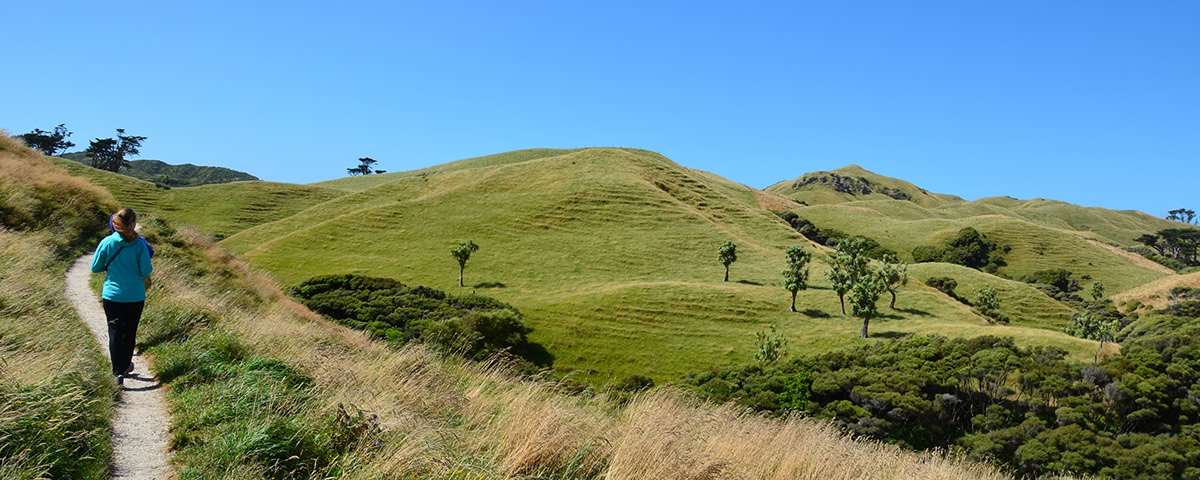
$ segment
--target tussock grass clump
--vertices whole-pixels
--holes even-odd
[[[55,260],[57,247],[49,242],[46,234],[0,230],[0,478],[104,478],[112,448],[108,433],[110,412],[116,389],[107,373],[109,369],[99,347],[63,296],[63,265]]]

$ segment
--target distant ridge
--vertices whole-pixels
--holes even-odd
[[[118,173],[150,182],[161,183],[171,187],[186,187],[215,184],[220,184],[241,181],[256,181],[261,180],[253,175],[223,167],[201,166],[190,164],[175,165],[158,160],[132,160],[127,168]],[[74,152],[62,155],[62,158],[88,165],[91,165],[84,152]]]
[[[950,203],[963,202],[964,200],[956,196],[931,193],[909,182],[876,174],[858,165],[849,165],[830,171],[818,171],[805,174],[793,180],[780,182],[767,188],[766,191],[782,194],[809,205],[837,203],[861,200],[902,200],[912,202],[924,207],[935,207]]]

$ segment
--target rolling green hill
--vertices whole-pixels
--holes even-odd
[[[150,182],[159,182],[171,187],[184,187],[244,181],[255,181],[260,180],[253,175],[223,167],[199,166],[188,164],[176,165],[157,160],[131,160],[127,168],[121,170],[121,174]],[[84,152],[74,152],[62,155],[63,158],[90,166],[90,162]]]
[[[340,196],[343,192],[312,186],[255,181],[166,189],[157,188],[153,183],[93,168],[76,162],[52,158],[55,164],[76,176],[82,177],[108,190],[121,205],[168,219],[175,223],[192,226],[216,237],[226,237],[253,226],[288,217],[306,208]]]
[[[787,313],[788,293],[779,285],[785,247],[796,243],[821,253],[826,249],[812,244],[759,205],[764,194],[713,175],[684,168],[657,154],[639,150],[606,148],[578,150],[534,150],[482,157],[416,171],[340,179],[313,185],[347,193],[281,220],[248,228],[221,243],[290,286],[317,274],[354,273],[388,277],[450,291],[457,290],[457,266],[448,251],[453,244],[470,239],[482,246],[466,266],[467,286],[519,307],[535,330],[531,337],[556,355],[556,366],[599,381],[637,374],[666,379],[708,365],[752,359],[753,333],[777,322],[796,348],[821,350],[855,344],[860,322],[839,312],[836,294],[826,288],[824,253],[814,256],[813,289],[799,293],[798,306],[804,313]],[[901,291],[899,310],[873,322],[872,332],[883,338],[918,332],[1012,335],[1028,343],[1054,344],[1083,355],[1094,350],[1093,344],[1058,332],[1070,309],[1046,309],[1038,318],[1006,326],[991,326],[971,309],[931,289],[915,283]],[[723,268],[716,260],[716,249],[725,239],[737,242],[739,259],[731,268],[731,283],[721,283]],[[1003,294],[1034,299],[1013,300],[1014,313],[1037,310],[1042,293],[1018,284]]]
[[[448,252],[451,245],[470,239],[482,246],[466,266],[467,287],[519,307],[535,330],[530,339],[546,346],[556,357],[556,366],[590,381],[606,382],[637,373],[665,380],[707,365],[749,361],[753,354],[753,334],[776,322],[795,350],[820,351],[857,344],[858,320],[842,314],[825,278],[827,248],[810,243],[767,209],[790,208],[819,225],[867,235],[898,251],[940,241],[968,225],[1013,246],[1007,270],[1012,275],[1060,266],[1103,281],[1113,293],[1166,276],[1157,265],[1098,242],[1111,240],[1099,230],[1118,230],[1127,222],[1153,223],[1134,214],[1110,217],[1102,209],[1063,220],[1054,215],[1077,212],[1057,203],[993,200],[973,202],[936,194],[856,168],[838,169],[839,175],[857,175],[908,201],[873,192],[870,199],[841,201],[804,207],[790,202],[778,188],[760,192],[709,173],[688,169],[650,151],[603,148],[566,150],[532,149],[474,158],[413,171],[345,178],[303,186],[256,181],[164,190],[149,183],[65,161],[61,166],[110,190],[118,201],[226,239],[221,244],[289,286],[320,274],[354,273],[387,277],[449,291],[457,290],[457,265]],[[881,339],[916,333],[992,334],[1013,336],[1025,344],[1053,344],[1083,357],[1093,352],[1095,344],[1060,333],[1074,310],[1027,285],[949,264],[914,265],[913,277],[951,276],[960,282],[960,295],[971,299],[984,284],[996,287],[1012,326],[994,326],[969,307],[915,281],[900,291],[899,308],[872,322],[872,333]],[[780,282],[784,248],[795,243],[815,251],[811,289],[798,295],[799,313],[787,313],[788,297]],[[739,245],[729,284],[720,281],[724,269],[716,260],[716,248],[727,239]],[[1073,230],[1070,226],[1090,222],[1096,231]]]
[[[1009,197],[992,197],[969,202],[953,197],[931,194],[907,182],[873,174],[855,165],[832,171],[805,175],[801,180],[839,172],[842,178],[860,178],[859,184],[868,184],[894,194],[890,196],[875,192],[855,195],[841,192],[848,183],[812,182],[798,188],[792,188],[800,180],[773,185],[769,190],[810,204],[790,210],[821,228],[830,228],[867,236],[898,252],[901,258],[911,260],[912,249],[921,245],[940,245],[962,228],[971,227],[1012,249],[1005,257],[1008,265],[999,272],[1013,278],[1052,268],[1066,268],[1082,278],[1102,281],[1110,293],[1122,291],[1175,273],[1168,269],[1120,248],[1136,245],[1134,238],[1166,228],[1179,228],[1181,224],[1134,211],[1119,211],[1079,206],[1046,199],[1020,200]]]

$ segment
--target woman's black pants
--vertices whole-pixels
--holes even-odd
[[[129,303],[114,302],[109,300],[103,300],[103,308],[107,319],[110,357],[114,375],[121,375],[125,373],[131,362],[135,345],[136,334],[145,303],[144,301]]]

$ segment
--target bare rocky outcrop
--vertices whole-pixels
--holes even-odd
[[[912,196],[898,189],[877,184],[863,177],[844,176],[836,173],[828,172],[820,172],[805,175],[794,181],[791,188],[796,189],[815,184],[820,184],[828,186],[837,192],[853,195],[868,195],[872,193],[879,193],[898,200],[912,200]]]

